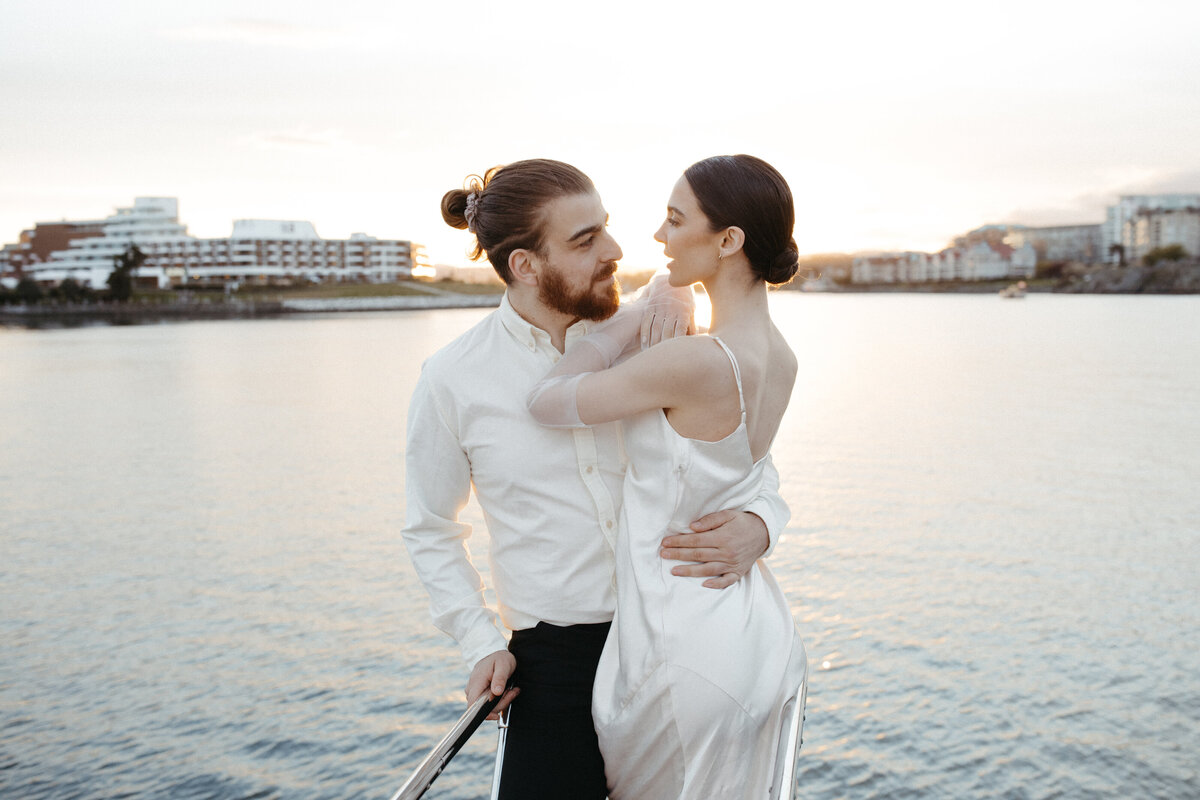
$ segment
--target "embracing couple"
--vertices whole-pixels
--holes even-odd
[[[407,520],[404,537],[416,570],[428,590],[435,624],[459,642],[469,668],[467,701],[514,681],[501,798],[766,798],[777,753],[781,707],[806,674],[806,658],[785,598],[761,558],[771,550],[789,517],[769,451],[797,377],[797,360],[769,316],[766,285],[788,282],[797,270],[792,193],[779,173],[757,157],[711,157],[688,168],[669,196],[666,219],[655,235],[672,262],[636,299],[621,305],[614,271],[623,252],[607,230],[607,213],[591,180],[573,166],[540,158],[497,167],[444,196],[441,213],[450,226],[468,229],[507,287],[499,309],[427,360],[410,404],[406,464]],[[457,520],[473,486],[490,534],[490,572],[499,615],[485,604],[483,583],[465,548],[471,528]],[[692,286],[702,282],[713,305],[709,335],[690,335]]]

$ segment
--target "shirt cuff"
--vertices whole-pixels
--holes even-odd
[[[478,631],[474,631],[460,642],[460,647],[468,669],[472,669],[482,659],[498,651],[507,650],[508,642],[495,627],[488,625],[486,629],[481,627]]]
[[[770,556],[775,548],[781,536],[783,524],[781,525],[773,512],[772,504],[763,499],[756,499],[743,507],[744,511],[754,514],[762,520],[767,530],[769,543],[766,550],[759,558],[766,558]]]

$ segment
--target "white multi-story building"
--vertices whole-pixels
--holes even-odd
[[[896,283],[898,279],[897,274],[897,266],[900,259],[894,254],[874,254],[857,256],[853,259],[851,270],[851,282],[858,284],[867,284]]]
[[[1131,259],[1131,253],[1136,247],[1133,237],[1135,233],[1128,224],[1142,211],[1161,211],[1182,210],[1190,208],[1200,208],[1200,194],[1159,194],[1157,195],[1121,195],[1117,204],[1107,208],[1106,220],[1103,226],[1102,257],[1110,263],[1118,263],[1120,259],[1119,254],[1110,252],[1118,244],[1123,246],[1127,261]]]
[[[903,252],[865,255],[854,258],[851,269],[851,282],[865,284],[919,283],[949,280],[963,280],[974,281],[1033,277],[1036,271],[1037,253],[1031,244],[1027,243],[1018,248],[992,241],[977,241],[971,245],[950,248],[934,254],[907,251]]]
[[[1019,249],[1026,243],[1032,244],[1039,259],[1049,261],[1074,261],[1086,263],[1096,263],[1107,259],[1103,247],[1103,224],[1098,224],[1081,225],[1033,227],[1014,227],[1004,239],[1004,243]]]
[[[1181,245],[1189,255],[1200,255],[1200,207],[1173,209],[1142,209],[1131,219],[1127,221],[1123,239],[1127,242],[1126,257],[1131,262],[1139,260],[1152,250],[1172,245]]]
[[[185,225],[179,223],[176,198],[136,198],[133,207],[119,208],[116,214],[103,220],[86,222],[86,234],[42,258],[25,258],[21,271],[41,282],[57,282],[69,278],[94,287],[104,286],[117,258],[133,244],[147,256],[136,275],[143,280],[153,279],[160,287],[224,280],[270,281],[284,279],[347,279],[386,282],[411,275],[414,246],[407,240],[383,240],[356,232],[347,240],[323,240],[309,221],[238,220],[234,224],[231,237],[205,240],[188,235]],[[21,239],[37,241],[32,231]]]
[[[939,281],[959,280],[963,278],[963,250],[952,246],[930,256],[930,280]]]
[[[988,242],[979,242],[965,249],[962,260],[961,277],[965,280],[993,280],[1011,278],[1032,278],[1036,272],[1037,254],[1032,244],[1026,243],[1018,249],[1002,243]]]

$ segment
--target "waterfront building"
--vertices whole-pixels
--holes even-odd
[[[930,262],[931,256],[926,253],[910,251],[867,254],[855,257],[851,263],[850,278],[852,283],[914,283],[932,280]]]
[[[1126,224],[1122,240],[1128,243],[1126,247],[1126,258],[1131,264],[1141,259],[1152,250],[1172,245],[1181,245],[1189,255],[1200,255],[1200,204],[1196,207],[1165,209],[1140,209]]]
[[[919,283],[953,280],[975,281],[1034,277],[1038,256],[1032,244],[1026,243],[1017,249],[993,238],[974,238],[974,243],[948,248],[935,254],[908,251],[862,255],[855,258],[851,268],[852,283],[871,284]]]
[[[1097,263],[1106,260],[1103,244],[1103,224],[1094,224],[1034,227],[1016,227],[1003,239],[1004,243],[1018,249],[1028,243],[1032,245],[1039,261],[1073,261],[1087,263]]]
[[[1200,208],[1200,194],[1124,195],[1120,196],[1117,204],[1107,207],[1106,220],[1103,226],[1102,255],[1109,263],[1119,263],[1120,257],[1119,253],[1112,252],[1116,245],[1122,245],[1128,262],[1132,260],[1131,253],[1137,248],[1134,239],[1137,231],[1128,224],[1142,211],[1161,211],[1182,210],[1190,208]]]
[[[851,282],[857,284],[889,284],[897,282],[897,267],[899,259],[895,254],[872,254],[856,256],[853,260],[851,268]]]
[[[296,280],[355,280],[385,282],[411,276],[415,246],[408,240],[383,240],[357,232],[346,240],[323,240],[309,221],[235,220],[231,237],[208,239],[192,237],[178,219],[177,198],[138,197],[131,207],[117,209],[116,214],[99,221],[40,223],[33,229],[22,233],[20,242],[4,250],[9,270],[47,284],[69,279],[98,288],[104,286],[114,266],[114,260],[134,244],[147,256],[137,273],[138,280],[163,287],[233,281],[268,283]]]
[[[961,277],[968,281],[1014,278],[1032,278],[1036,271],[1037,255],[1031,243],[1025,243],[1018,249],[1002,242],[981,241],[965,249],[962,261]]]
[[[960,248],[950,247],[930,256],[930,281],[944,281],[959,280],[963,278],[964,253]]]

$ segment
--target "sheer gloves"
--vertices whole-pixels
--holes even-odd
[[[664,340],[696,332],[694,321],[695,301],[692,287],[671,287],[667,274],[659,274],[652,278],[638,302],[645,302],[641,328],[641,348],[646,349]]]
[[[593,326],[592,331],[572,344],[549,373],[527,395],[527,406],[534,418],[543,426],[568,428],[585,427],[578,414],[577,399],[579,386],[587,374],[607,369],[638,342],[645,349],[666,339],[687,334],[694,328],[693,319],[695,304],[692,287],[670,287],[666,273],[653,277],[638,298],[621,306],[612,317]]]
[[[642,327],[643,310],[639,303],[622,306],[610,319],[596,325],[590,333],[572,344],[549,373],[534,386],[527,397],[527,406],[532,415],[540,424],[550,427],[584,427],[577,410],[578,385],[587,374],[605,369],[612,365],[635,339]]]

